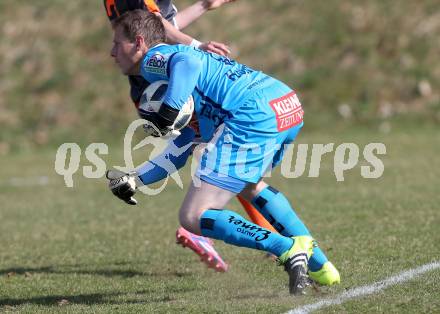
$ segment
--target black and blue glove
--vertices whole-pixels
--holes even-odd
[[[172,108],[166,104],[162,104],[158,112],[146,111],[140,108],[138,111],[141,118],[146,120],[152,124],[145,124],[144,129],[147,134],[156,137],[160,137],[165,136],[172,132],[175,121],[179,114],[179,110]]]

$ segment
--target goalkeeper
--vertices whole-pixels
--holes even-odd
[[[215,9],[225,4],[236,0],[200,0],[178,13],[171,0],[103,0],[104,8],[110,22],[114,21],[117,17],[126,12],[137,9],[148,11],[160,17],[165,28],[168,43],[179,43],[188,45],[216,53],[221,55],[225,55],[229,53],[229,48],[224,44],[212,41],[203,43],[180,31],[202,15],[207,11]],[[204,237],[195,235],[180,227],[176,233],[176,239],[178,243],[190,248],[201,257],[201,260],[207,264],[207,266],[221,272],[226,271],[228,266],[214,248],[212,241]],[[131,97],[137,108],[142,93],[149,84],[141,76],[135,75],[130,75],[129,78]]]
[[[303,110],[295,92],[278,80],[224,57],[187,46],[179,45],[170,46],[165,44],[165,28],[158,17],[142,10],[136,10],[127,13],[115,20],[113,45],[111,53],[124,75],[140,74],[150,83],[164,79],[169,81],[163,104],[158,112],[143,112],[143,117],[150,122],[155,136],[165,136],[170,134],[179,111],[191,94],[194,99],[196,116],[199,121],[201,139],[210,141],[210,148],[203,153],[198,170],[180,209],[179,217],[181,225],[193,233],[224,241],[233,245],[263,250],[275,254],[289,275],[289,289],[292,294],[301,294],[308,283],[308,274],[313,277],[314,240],[306,227],[296,214],[283,194],[265,183],[262,179],[263,174],[281,161],[285,144],[291,143],[296,137],[303,125]],[[238,194],[250,201],[277,230],[279,234],[254,224],[234,212],[224,209],[230,199]],[[145,176],[140,174],[134,178],[128,175],[110,181],[110,186],[115,194],[125,201],[134,202],[135,181],[142,182]],[[339,282],[339,274],[330,262],[325,262],[317,272],[324,270],[329,284]],[[195,133],[188,128],[181,134],[193,139]],[[228,150],[227,159],[222,152],[225,146]],[[188,154],[178,162],[183,165]],[[164,59],[165,63],[153,62]]]
[[[112,21],[125,12],[137,9],[145,10],[154,13],[161,18],[165,28],[168,43],[181,43],[222,55],[229,54],[229,48],[224,44],[212,41],[202,43],[186,34],[179,31],[187,26],[207,11],[215,9],[226,3],[236,1],[234,0],[200,0],[178,13],[171,0],[104,0],[104,7],[109,20]],[[217,271],[227,271],[227,265],[213,247],[213,243],[209,239],[195,235],[180,227],[176,233],[176,238],[177,242],[192,249],[197,254],[201,257],[202,261],[206,263],[208,267],[213,268]],[[129,75],[129,80],[131,97],[137,108],[143,91],[150,84],[140,76]],[[253,222],[270,229],[274,230],[271,226],[257,210],[248,202],[238,196],[240,202]]]

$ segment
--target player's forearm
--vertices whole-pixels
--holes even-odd
[[[189,25],[196,20],[206,12],[207,10],[206,6],[204,6],[202,1],[197,1],[197,2],[181,11],[177,13],[176,17],[175,17],[177,25],[178,25],[179,29],[183,29]]]
[[[227,56],[230,52],[229,48],[224,44],[210,41],[205,43],[200,42],[186,34],[185,34],[180,31],[173,25],[166,20],[162,18],[163,23],[166,30],[167,43],[172,44],[182,44],[190,46],[204,50],[209,52],[213,52],[220,55]]]
[[[172,173],[178,170],[184,166],[192,151],[192,143],[196,133],[188,127],[182,130],[181,135],[169,143],[169,144],[162,154],[142,166],[136,170],[138,177],[142,184],[147,185],[160,181]]]
[[[191,45],[193,38],[190,36],[181,32],[169,22],[166,19],[162,18],[162,21],[166,30],[167,42],[171,44],[178,44]]]

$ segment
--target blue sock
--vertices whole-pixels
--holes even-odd
[[[323,252],[319,247],[314,247],[313,250],[313,254],[309,260],[308,266],[310,270],[310,271],[315,272],[321,269],[322,267],[328,260],[324,253]]]
[[[280,234],[287,237],[308,235],[311,236],[310,232],[297,215],[287,199],[283,194],[272,187],[268,186],[259,193],[252,201],[253,205]],[[322,268],[323,264],[329,260],[327,258],[319,247],[315,247],[313,250],[313,254],[309,261],[309,267],[311,271],[316,271]]]
[[[247,220],[236,213],[228,210],[209,209],[202,214],[200,222],[201,232],[203,236],[221,240],[227,243],[242,247],[252,248],[269,252],[277,256],[281,255],[292,247],[293,243],[292,239],[270,231],[255,224]]]

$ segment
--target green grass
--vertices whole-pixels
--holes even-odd
[[[241,0],[229,6],[208,14],[187,31],[201,40],[218,40],[232,45],[233,58],[274,75],[297,89],[306,108],[308,121],[300,141],[306,143],[354,142],[362,146],[370,142],[386,142],[385,172],[382,178],[371,180],[360,177],[360,165],[347,172],[345,182],[337,182],[333,173],[333,154],[324,155],[320,178],[283,179],[277,173],[269,181],[286,194],[342,274],[342,285],[297,298],[288,296],[285,274],[261,253],[227,246],[217,242],[216,247],[231,266],[230,273],[217,274],[204,268],[193,253],[174,244],[178,208],[184,192],[172,183],[165,192],[155,197],[139,196],[140,206],[129,208],[110,195],[104,179],[83,179],[80,171],[74,176],[75,188],[66,188],[61,177],[54,172],[55,147],[64,142],[80,142],[83,152],[88,141],[110,143],[108,165],[121,164],[121,147],[110,144],[122,138],[125,124],[135,116],[128,95],[127,81],[119,73],[109,55],[111,32],[100,1],[7,1],[0,1],[0,75],[2,83],[0,87],[0,163],[0,311],[26,313],[47,312],[90,313],[189,312],[278,313],[337,294],[348,289],[380,280],[404,270],[440,260],[439,210],[440,144],[438,125],[440,118],[439,87],[440,77],[437,40],[439,3],[435,0],[405,1],[396,5],[388,1],[287,1]],[[440,312],[440,274],[438,270],[368,297],[354,300],[321,311],[334,313],[387,312]],[[11,185],[10,177],[28,178],[36,183],[39,176],[48,176],[48,185]],[[352,110],[343,120],[338,110],[342,104]],[[242,210],[234,200],[230,209]],[[83,156],[80,166],[89,165]],[[193,1],[182,0],[181,7]],[[389,128],[391,133],[377,133]]]
[[[261,70],[282,80],[297,90],[308,114],[314,112],[338,124],[342,120],[338,110],[342,104],[350,107],[352,114],[344,118],[351,122],[362,123],[397,116],[417,116],[438,126],[440,120],[440,72],[438,36],[440,26],[437,14],[440,9],[439,0],[406,0],[396,5],[393,1],[373,0],[366,2],[347,0],[308,1],[298,0],[272,0],[269,6],[266,0],[242,0],[206,14],[185,31],[203,41],[212,40],[224,42],[231,46],[233,58],[254,68]],[[134,117],[126,80],[120,73],[110,55],[112,33],[101,1],[76,0],[67,2],[60,0],[20,1],[2,0],[0,4],[0,73],[0,123],[3,128],[0,134],[0,153],[53,144],[68,133],[75,134],[76,138],[89,141],[99,136],[110,138],[112,133]],[[195,1],[191,0],[179,0],[176,4],[181,8]],[[96,128],[82,128],[92,123]]]
[[[320,178],[283,179],[275,173],[270,182],[287,195],[335,265],[341,270],[342,285],[294,298],[288,295],[286,274],[261,252],[231,247],[217,241],[216,248],[231,265],[229,273],[219,274],[205,268],[193,253],[174,244],[174,233],[178,225],[177,210],[184,193],[174,184],[169,185],[166,192],[155,197],[139,196],[140,206],[129,207],[116,200],[107,189],[105,179],[83,179],[79,173],[74,176],[75,188],[65,188],[62,178],[52,170],[56,152],[51,150],[30,154],[19,154],[1,157],[0,194],[0,311],[26,313],[51,312],[74,313],[156,313],[180,312],[203,313],[281,313],[293,308],[333,296],[348,289],[378,281],[404,270],[440,260],[440,218],[438,189],[440,142],[438,130],[428,127],[420,129],[393,130],[387,134],[351,128],[319,133],[303,132],[298,142],[305,143],[355,142],[361,147],[369,142],[384,142],[387,146],[387,156],[382,156],[385,166],[384,175],[379,179],[366,180],[360,176],[360,165],[346,173],[345,182],[336,182],[333,172],[332,153],[324,157]],[[388,313],[439,312],[440,271],[437,270],[400,285],[391,287],[375,295],[350,301],[338,306],[323,309],[321,313],[348,313],[375,312]],[[36,177],[48,176],[48,185],[10,186],[10,177]],[[109,148],[112,157],[105,158],[108,165],[120,164],[121,148],[113,146]],[[234,210],[241,210],[235,199],[229,207]],[[83,157],[80,166],[88,164]]]

